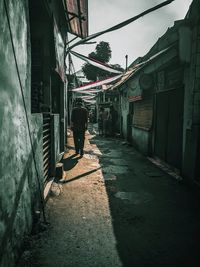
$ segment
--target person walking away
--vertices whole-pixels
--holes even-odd
[[[73,132],[74,145],[75,147],[76,154],[79,154],[79,152],[82,157],[84,153],[83,147],[84,149],[85,134],[88,124],[88,112],[86,108],[82,106],[82,99],[77,99],[76,102],[76,106],[73,108],[71,116],[71,128]]]
[[[111,125],[111,114],[109,109],[107,112],[106,124],[105,128],[106,126],[105,131],[105,136],[109,137],[110,135],[111,137],[111,130],[112,132]]]
[[[106,128],[108,115],[108,111],[104,109],[102,114],[103,122],[103,136],[107,135],[106,134]]]
[[[114,136],[115,136],[115,135],[117,131],[117,126],[118,114],[114,107],[115,106],[111,106],[110,108],[111,118],[111,135]]]
[[[103,134],[103,119],[104,109],[105,108],[101,107],[99,112],[98,119],[98,131],[100,136],[104,135]]]

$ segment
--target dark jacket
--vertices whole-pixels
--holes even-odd
[[[88,112],[86,108],[82,107],[75,107],[74,109],[73,107],[71,118],[72,126],[72,130],[75,131],[85,131],[87,127],[88,119]]]

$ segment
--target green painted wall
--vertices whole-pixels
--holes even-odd
[[[183,155],[182,174],[186,180],[192,183],[195,182],[200,186],[200,168],[199,164],[200,136],[200,33],[199,12],[197,12],[200,8],[198,1],[194,1],[192,6],[191,13],[191,19],[193,19],[193,22],[198,21],[198,23],[191,28],[191,54],[190,63],[186,65],[185,70],[185,92],[184,115],[184,126],[183,131],[184,138],[183,151]],[[184,48],[185,49],[189,48],[186,45]]]
[[[148,155],[149,153],[149,146],[150,132],[149,132],[145,130],[134,127],[132,127],[132,133],[133,145],[141,152],[145,155]]]
[[[58,158],[58,154],[59,155],[61,151],[60,150],[60,118],[59,114],[52,114],[52,119],[51,117],[52,123],[52,132],[53,130],[52,136],[55,141],[54,142],[52,151],[52,155],[53,165],[55,166]],[[55,168],[54,168],[53,172],[55,172]],[[53,173],[54,174],[55,176],[55,173]]]
[[[37,207],[39,199],[38,190],[38,185],[31,147],[30,140],[20,86],[15,63],[8,24],[5,9],[4,2],[0,0],[0,60],[1,64],[0,73],[0,123],[1,127],[0,138],[0,266],[4,267],[14,266],[14,260],[19,251],[20,246],[24,236],[30,231],[32,224],[32,215]],[[42,181],[42,119],[41,114],[30,115],[30,110],[30,48],[28,16],[28,0],[22,0],[18,1],[12,0],[6,0],[13,39],[25,100],[33,143],[39,177]]]
[[[127,119],[129,106],[129,102],[127,100],[127,96],[121,96],[121,109],[122,123],[121,127],[122,133],[123,138],[126,139],[127,139]]]

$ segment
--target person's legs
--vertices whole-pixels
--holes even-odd
[[[99,135],[103,135],[103,121],[101,120],[99,120],[98,129]]]
[[[102,136],[103,135],[103,131],[102,127],[99,131],[99,135]]]
[[[79,147],[80,149],[79,144],[79,132],[77,131],[73,131],[73,136],[74,142],[75,150],[78,155],[79,152]]]
[[[103,120],[103,127],[102,132],[105,137],[106,134],[106,120]]]
[[[111,136],[114,136],[115,134],[115,124],[112,120],[111,125]]]
[[[80,153],[82,156],[84,152],[83,152],[85,137],[85,131],[80,131],[79,134],[79,143]]]

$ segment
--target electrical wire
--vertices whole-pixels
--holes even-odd
[[[176,0],[167,0],[153,7],[148,9],[141,13],[133,17],[115,25],[105,30],[98,32],[94,34],[90,35],[87,37],[71,45],[68,50],[69,51],[73,48],[79,45],[86,44],[88,41],[98,37],[99,36],[103,35],[103,34],[117,30],[137,20],[145,15],[146,15],[154,11],[171,3]]]

